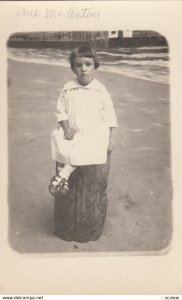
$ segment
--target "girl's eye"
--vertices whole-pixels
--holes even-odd
[[[85,64],[85,66],[89,67],[93,64],[89,62],[87,62],[83,64],[81,63],[75,63],[75,67],[78,68],[82,68]]]

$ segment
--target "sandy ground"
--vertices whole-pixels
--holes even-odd
[[[50,178],[54,173],[55,166],[51,159],[50,146],[50,134],[56,123],[54,113],[60,89],[64,83],[71,79],[73,73],[68,68],[41,64],[17,62],[8,60],[8,88],[9,152],[9,241],[12,248],[18,252],[27,253],[65,253],[95,252],[143,254],[159,254],[166,250],[171,242],[172,230],[172,203],[170,163],[170,120],[169,89],[168,85],[126,77],[105,72],[97,71],[96,76],[102,83],[106,85],[113,99],[119,126],[114,133],[115,148],[112,154],[112,158],[108,188],[109,205],[103,234],[98,241],[85,243],[65,242],[54,235],[54,205],[53,198],[49,193],[47,188]]]

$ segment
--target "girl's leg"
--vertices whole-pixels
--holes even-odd
[[[61,170],[64,166],[64,164],[57,161],[56,162],[56,175],[58,175]]]
[[[69,178],[72,173],[76,168],[76,167],[71,165],[65,164],[63,168],[59,171],[59,175],[60,177],[65,179],[68,180],[69,180]]]
[[[76,168],[75,166],[64,164],[66,165],[60,165],[58,164],[60,163],[56,164],[57,173],[55,177],[52,180],[49,186],[49,190],[51,193],[51,194],[55,196],[59,191],[63,193],[65,193],[69,191],[69,186],[68,182],[69,178],[72,173]]]

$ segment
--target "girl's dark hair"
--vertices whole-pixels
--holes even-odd
[[[74,60],[79,57],[84,57],[93,58],[94,60],[95,65],[95,69],[97,69],[99,67],[99,63],[96,51],[88,44],[84,44],[78,47],[74,50],[71,53],[69,59],[71,66],[72,71],[74,68]]]

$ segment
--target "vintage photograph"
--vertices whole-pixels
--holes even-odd
[[[90,253],[162,255],[170,251],[173,224],[172,211],[171,145],[170,106],[170,46],[166,38],[157,31],[115,29],[108,31],[55,31],[17,32],[10,35],[7,42],[8,126],[8,189],[9,229],[8,237],[11,248],[20,253],[68,253],[77,254]]]

